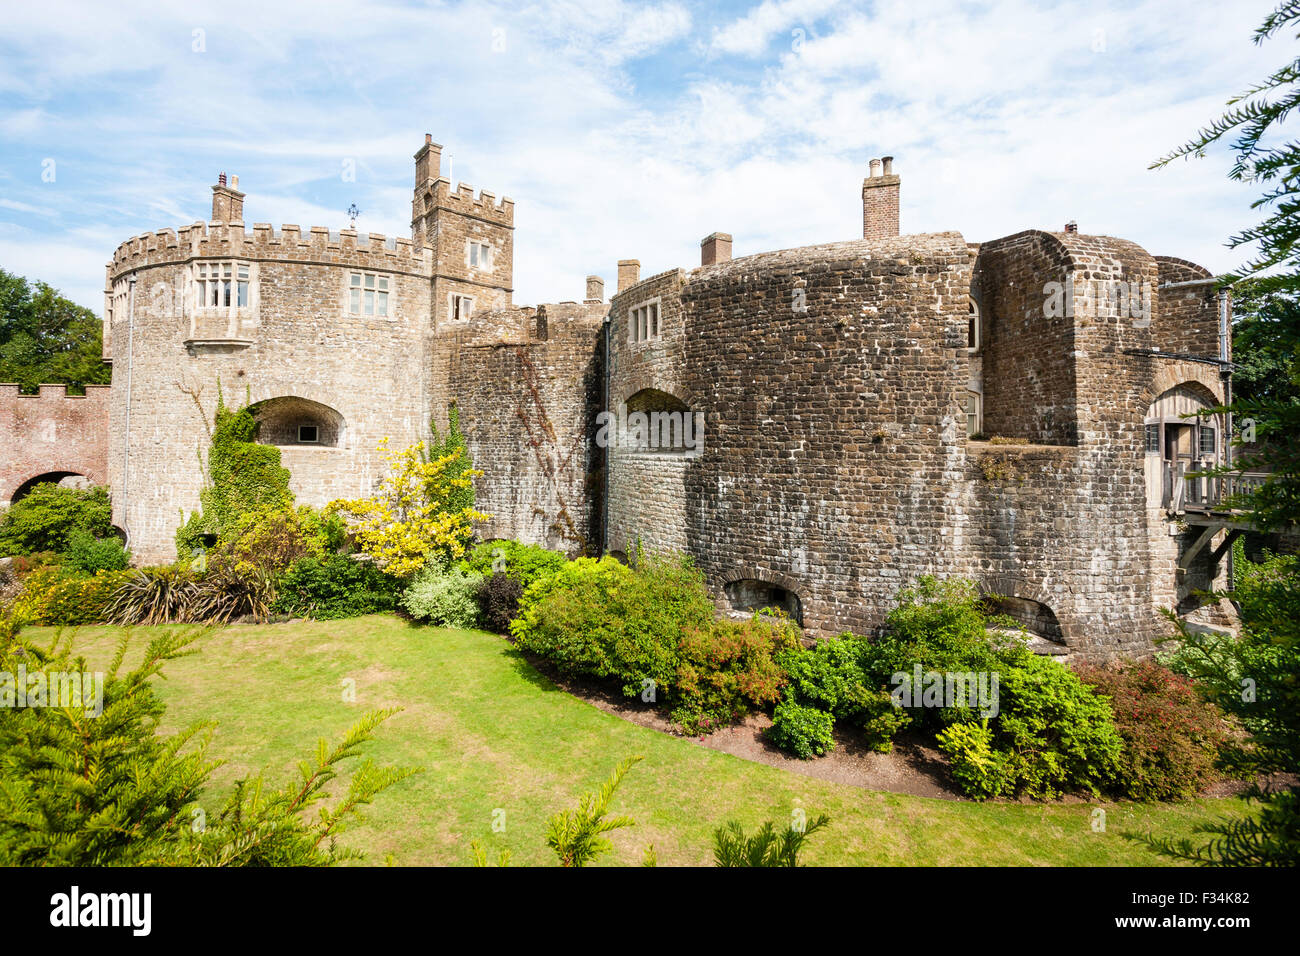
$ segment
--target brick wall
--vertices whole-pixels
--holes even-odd
[[[34,477],[64,473],[85,476],[92,484],[103,485],[108,481],[108,444],[109,386],[88,385],[84,396],[68,395],[64,385],[41,385],[38,395],[21,395],[17,384],[0,385],[0,506],[7,505],[17,490]]]

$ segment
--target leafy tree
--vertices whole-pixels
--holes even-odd
[[[23,392],[36,392],[41,383],[66,383],[76,392],[83,391],[86,384],[105,384],[110,381],[111,369],[102,359],[102,322],[93,312],[70,301],[42,281],[31,285],[22,277],[0,270],[0,382],[19,384]]]
[[[1251,207],[1267,211],[1262,222],[1230,238],[1229,247],[1255,246],[1254,254],[1241,270],[1225,279],[1252,278],[1248,295],[1286,297],[1269,308],[1290,308],[1300,290],[1300,144],[1285,138],[1280,127],[1300,102],[1300,57],[1293,57],[1264,81],[1229,101],[1229,110],[1192,140],[1152,165],[1161,166],[1179,157],[1204,156],[1208,147],[1230,136],[1235,159],[1229,178],[1263,185],[1265,192]],[[1242,605],[1244,631],[1239,641],[1226,643],[1193,633],[1175,619],[1184,654],[1196,660],[1192,675],[1200,678],[1219,707],[1242,720],[1251,737],[1233,756],[1239,762],[1248,761],[1261,771],[1280,770],[1295,775],[1300,764],[1300,617],[1263,612]],[[1262,531],[1291,525],[1300,520],[1300,403],[1292,400],[1300,382],[1300,355],[1292,351],[1285,388],[1247,396],[1230,407],[1238,420],[1254,419],[1262,452],[1240,458],[1237,467],[1270,470],[1268,481],[1240,501],[1251,523]],[[1206,827],[1209,843],[1153,841],[1164,852],[1209,865],[1295,865],[1300,859],[1300,786],[1268,790],[1256,787],[1251,795],[1262,803],[1259,815]],[[1253,36],[1257,45],[1282,33],[1300,35],[1300,0],[1286,0],[1267,16]],[[1300,573],[1294,567],[1279,571],[1278,588],[1285,597],[1300,591]]]
[[[24,555],[47,551],[63,553],[68,550],[79,531],[94,538],[108,538],[112,533],[109,497],[107,488],[74,489],[62,487],[55,483],[42,483],[35,486],[28,495],[13,503],[0,519],[0,555]]]
[[[1233,392],[1238,401],[1300,403],[1300,387],[1291,379],[1290,371],[1300,353],[1300,296],[1282,291],[1260,292],[1253,280],[1247,279],[1234,288],[1233,345]]]

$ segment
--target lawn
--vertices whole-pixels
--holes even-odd
[[[832,827],[814,836],[805,860],[811,864],[922,865],[1158,865],[1162,859],[1122,834],[1188,835],[1195,824],[1245,810],[1240,799],[1204,800],[1172,805],[1105,804],[1105,832],[1094,830],[1090,804],[975,804],[870,791],[823,781],[731,756],[621,720],[554,688],[500,638],[486,633],[413,626],[393,616],[378,615],[350,620],[232,627],[203,636],[198,654],[168,664],[158,688],[167,701],[169,730],[198,719],[218,721],[212,755],[227,761],[215,774],[205,802],[214,809],[238,777],[264,770],[274,783],[284,781],[322,735],[333,741],[367,709],[399,706],[405,709],[382,726],[368,752],[380,763],[423,766],[426,770],[386,792],[342,841],[365,852],[367,863],[455,865],[470,862],[469,843],[477,838],[491,853],[508,846],[517,864],[554,864],[544,839],[547,817],[602,781],[622,758],[643,754],[614,799],[614,812],[630,814],[637,826],[612,834],[615,850],[604,859],[607,863],[638,864],[645,846],[653,842],[660,865],[709,864],[713,829],[731,819],[752,827],[767,819],[787,822],[795,809],[831,815]],[[109,662],[122,628],[82,628],[74,644],[93,670]],[[137,659],[152,629],[134,630],[127,663]],[[355,686],[355,704],[344,701],[348,686]],[[493,820],[504,820],[504,831],[494,833]],[[32,629],[33,638],[53,631]]]

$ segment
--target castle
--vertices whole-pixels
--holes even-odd
[[[77,399],[52,386],[31,397],[0,385],[0,503],[22,493],[36,478],[77,474],[111,486],[114,519],[140,561],[175,559],[174,531],[198,504],[208,432],[220,387],[229,401],[254,403],[261,441],[279,446],[300,503],[367,495],[382,473],[381,438],[399,448],[427,437],[455,402],[476,467],[478,508],[494,515],[482,537],[523,539],[570,552],[626,554],[634,546],[692,554],[721,608],[737,612],[781,604],[814,636],[875,629],[901,589],[923,573],[971,578],[1035,633],[1045,652],[1093,657],[1146,652],[1166,626],[1159,608],[1196,609],[1195,591],[1220,577],[1228,525],[1190,522],[1185,507],[1199,493],[1185,472],[1225,456],[1225,422],[1205,410],[1225,399],[1227,304],[1205,268],[1110,237],[1032,230],[976,244],[953,232],[899,235],[900,180],[889,159],[873,160],[862,186],[862,238],[732,258],[732,236],[718,231],[702,241],[700,265],[641,276],[637,260],[621,260],[608,302],[600,277],[588,277],[583,300],[524,307],[513,304],[513,202],[441,177],[440,146],[427,139],[416,154],[410,238],[257,223],[246,229],[238,178],[213,186],[212,221],[141,235],[120,245],[106,269],[104,351],[113,382]]]

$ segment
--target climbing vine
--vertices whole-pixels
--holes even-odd
[[[281,465],[281,453],[277,447],[256,443],[258,425],[248,404],[238,409],[227,408],[218,389],[218,402],[214,418],[208,457],[205,487],[200,492],[200,511],[193,513],[177,532],[176,539],[179,554],[186,555],[204,544],[205,536],[223,537],[232,530],[243,516],[255,511],[287,507],[294,501],[289,486],[290,472]]]

